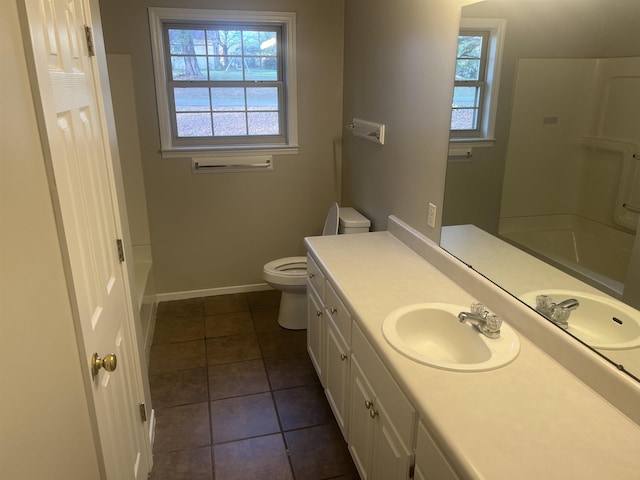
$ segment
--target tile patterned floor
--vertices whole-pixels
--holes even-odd
[[[279,292],[267,291],[160,303],[149,366],[152,399],[157,421],[152,480],[322,480],[327,479],[360,480],[306,351],[306,331],[291,331],[280,328],[277,323]]]

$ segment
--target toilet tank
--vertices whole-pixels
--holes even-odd
[[[367,233],[370,228],[370,220],[365,217],[353,208],[347,207],[341,207],[339,210],[339,234]]]

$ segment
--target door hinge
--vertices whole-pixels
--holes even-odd
[[[120,263],[123,263],[125,260],[123,243],[122,239],[117,239],[116,242],[117,242],[117,246],[118,256]]]
[[[91,56],[89,57],[95,56],[95,51],[93,37],[92,32],[92,28],[89,26],[85,25],[85,32],[87,47],[88,56]]]
[[[147,418],[146,407],[144,403],[140,403],[142,404],[139,404],[139,411],[141,420],[143,423],[147,421]]]

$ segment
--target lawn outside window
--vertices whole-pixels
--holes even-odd
[[[250,12],[158,8],[149,8],[162,152],[165,157],[186,156],[190,157],[238,154],[297,153],[297,127],[295,69],[295,13]]]
[[[495,140],[494,136],[503,39],[506,21],[502,19],[474,18],[462,18],[456,60],[456,68],[452,109],[450,143],[452,147],[469,146],[492,146]]]

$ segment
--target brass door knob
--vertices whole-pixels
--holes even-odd
[[[322,315],[322,311],[318,310],[316,313],[317,317],[323,316]]]
[[[117,367],[117,359],[116,355],[112,353],[108,354],[103,358],[100,358],[98,354],[94,353],[91,360],[91,368],[92,378],[96,376],[101,368],[103,368],[109,372],[113,372]]]
[[[367,400],[365,400],[365,405],[366,409],[370,409],[373,405],[373,403],[371,401]]]
[[[345,361],[347,359],[347,355],[345,354],[341,354],[340,357],[341,361]]]
[[[374,419],[378,416],[378,412],[375,410],[371,409],[369,412],[371,418]]]

